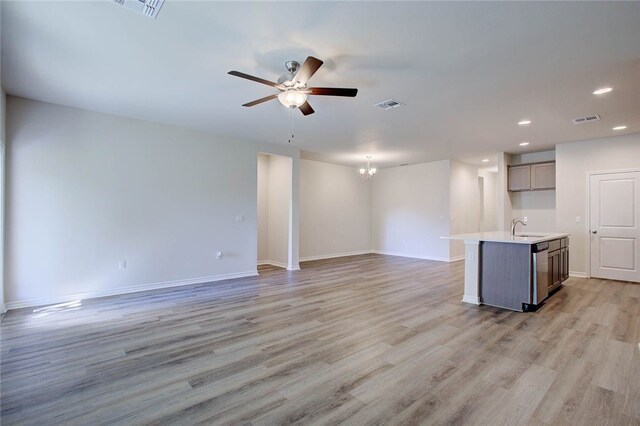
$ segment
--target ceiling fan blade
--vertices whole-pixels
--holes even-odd
[[[322,66],[323,62],[315,57],[309,56],[305,61],[302,66],[298,71],[295,76],[293,80],[298,82],[302,85],[306,85],[308,81],[315,72]]]
[[[309,88],[307,93],[311,95],[331,96],[354,97],[357,95],[358,89],[354,88],[320,88],[317,87],[313,88]]]
[[[306,102],[299,107],[299,108],[303,115],[309,115],[314,113],[315,112],[308,102]]]
[[[278,94],[273,94],[253,101],[242,105],[242,106],[247,107],[251,107],[259,104],[265,102],[278,98]]]
[[[231,71],[227,73],[229,74],[238,77],[250,80],[256,82],[264,84],[269,86],[278,88],[279,87],[277,83],[273,82],[257,77],[250,75],[237,71]]]

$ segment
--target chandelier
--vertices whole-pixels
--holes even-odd
[[[373,169],[370,165],[371,156],[367,156],[366,159],[367,157],[366,167],[364,168],[360,168],[359,171],[360,175],[361,175],[370,179],[376,174],[377,170],[374,166]]]

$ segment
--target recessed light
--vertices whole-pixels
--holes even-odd
[[[612,130],[616,131],[623,130],[627,128],[628,127],[623,125],[621,126],[617,126],[612,128]]]
[[[612,91],[613,89],[610,87],[605,87],[597,89],[592,93],[595,95],[600,95],[608,93]]]
[[[518,125],[523,126],[525,126],[531,124],[531,120],[523,120],[518,122]]]
[[[490,160],[486,158],[481,160],[483,163],[486,163],[490,161]]]
[[[529,145],[529,142],[522,142],[518,145],[523,146],[525,146]]]

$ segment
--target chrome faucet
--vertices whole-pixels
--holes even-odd
[[[516,218],[512,220],[511,229],[511,235],[514,236],[515,236],[515,232],[516,226],[519,222],[521,224],[524,226],[528,225],[519,218]]]

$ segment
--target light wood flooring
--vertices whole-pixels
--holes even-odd
[[[304,263],[302,271],[290,272],[275,268],[262,268],[260,277],[99,299],[49,309],[9,311],[1,323],[1,425],[192,424],[403,424],[614,425],[640,424],[640,284],[571,278],[537,313],[520,313],[462,304],[463,262],[447,263],[378,255],[360,256]]]

